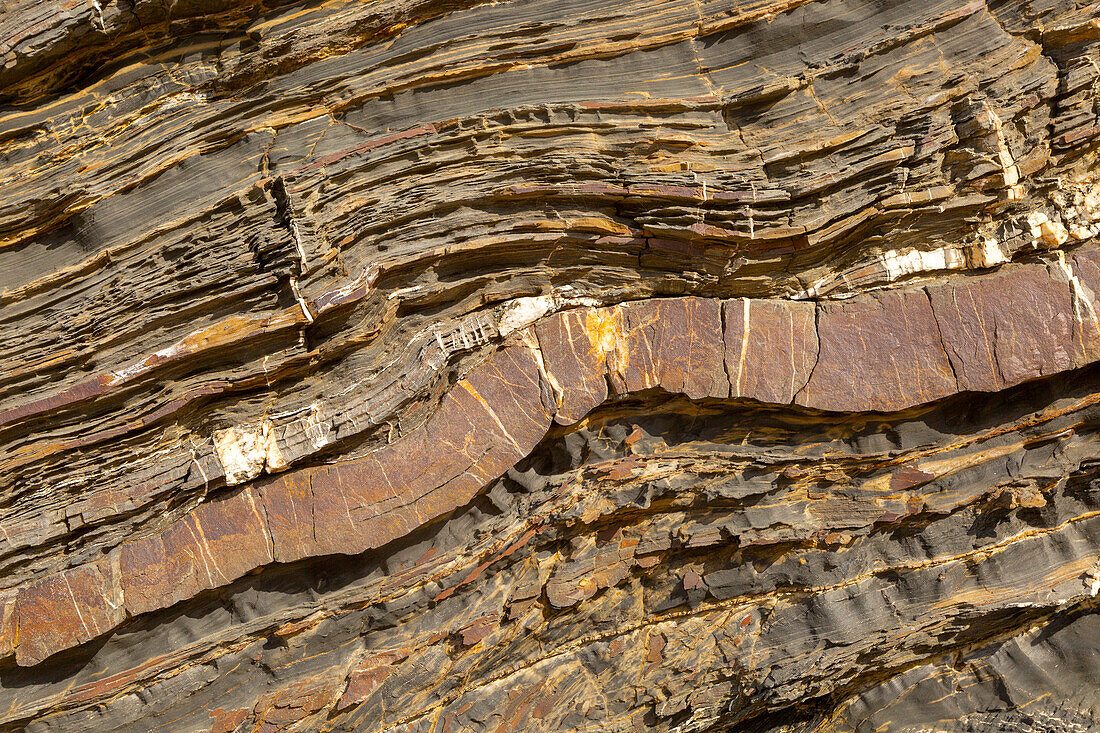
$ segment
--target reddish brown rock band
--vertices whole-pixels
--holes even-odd
[[[287,471],[208,501],[159,532],[126,542],[98,561],[44,578],[17,591],[13,613],[5,606],[2,648],[14,651],[19,665],[32,665],[57,652],[103,635],[125,620],[227,584],[264,565],[330,554],[356,554],[380,547],[460,507],[526,455],[542,440],[552,423],[572,424],[609,399],[655,389],[692,398],[743,399],[830,411],[893,412],[965,391],[994,391],[1095,361],[1100,331],[1091,294],[1100,288],[1100,253],[1088,249],[1072,255],[1068,268],[1040,263],[1012,266],[994,274],[957,277],[923,287],[869,293],[848,300],[825,303],[754,299],[717,300],[692,297],[639,301],[605,308],[579,308],[551,315],[515,334],[448,391],[423,427],[363,458]],[[363,695],[374,673],[367,668],[346,695]]]

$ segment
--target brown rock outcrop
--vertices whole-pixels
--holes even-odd
[[[12,2],[0,15],[0,716],[0,730],[192,731],[731,730],[758,731],[1087,730],[1100,725],[1095,597],[1100,589],[1100,364],[1100,8],[1095,3],[583,2],[32,2]]]

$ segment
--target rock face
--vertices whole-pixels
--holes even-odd
[[[1082,731],[1100,728],[1100,9],[1088,0],[683,2],[336,0],[8,0],[0,23],[0,731],[861,731]]]

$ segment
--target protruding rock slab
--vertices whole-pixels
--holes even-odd
[[[1009,269],[977,278],[959,277],[927,288],[944,343],[961,390],[996,391],[1037,377],[1070,369],[1078,365],[1074,352],[1075,317],[1072,292],[1067,278],[1057,279],[1042,264]]]
[[[817,325],[820,347],[817,362],[805,387],[796,397],[797,404],[829,411],[892,411],[942,398],[956,392],[957,388],[952,366],[942,344],[936,317],[926,295],[920,289],[872,293],[855,300],[820,304]]]
[[[16,659],[22,665],[36,664],[57,651],[72,647],[108,632],[125,618],[117,557],[109,556],[100,561],[48,577],[23,589],[17,597],[15,608]]]
[[[744,298],[724,302],[723,308],[725,327],[725,366],[730,384],[732,397],[746,397],[768,403],[789,404],[806,385],[818,357],[818,340],[816,328],[816,304],[802,301],[762,300]]]
[[[554,420],[564,426],[578,421],[607,398],[606,354],[616,348],[620,332],[618,311],[609,309],[577,309],[554,315],[537,324],[534,328],[545,366],[559,395],[559,403]]]

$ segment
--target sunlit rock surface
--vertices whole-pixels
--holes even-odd
[[[433,1],[6,0],[0,25],[0,731],[838,731],[1087,731],[1100,727],[1100,9],[1085,0],[977,2]]]

